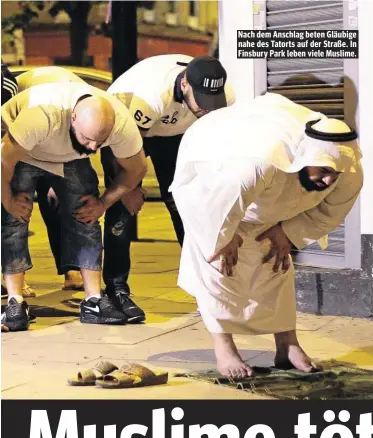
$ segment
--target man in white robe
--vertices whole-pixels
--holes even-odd
[[[180,264],[178,285],[196,298],[202,318],[213,339],[218,369],[225,376],[236,378],[252,374],[252,369],[241,359],[233,340],[233,334],[255,335],[274,333],[277,351],[275,361],[276,367],[293,367],[305,371],[312,371],[314,364],[299,345],[296,334],[296,314],[294,270],[290,254],[292,245],[300,249],[316,241],[325,248],[325,236],[342,222],[352,207],[362,187],[361,153],[356,140],[356,134],[343,122],[312,111],[279,95],[268,93],[247,104],[221,109],[205,116],[188,129],[181,144],[174,181],[170,187],[186,231]]]

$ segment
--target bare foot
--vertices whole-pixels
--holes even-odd
[[[224,377],[238,379],[253,375],[253,371],[251,367],[244,362],[239,354],[235,345],[231,334],[223,333],[216,334],[212,334],[217,362],[217,369]]]
[[[322,368],[314,362],[304,351],[299,345],[290,345],[286,351],[277,351],[275,358],[275,367],[281,369],[288,369],[295,368],[302,371],[307,372],[318,371]]]
[[[306,372],[321,371],[322,367],[314,362],[304,351],[300,346],[297,339],[295,330],[290,332],[287,332],[275,334],[275,337],[277,349],[275,359],[275,367],[281,369],[289,369],[294,368]]]

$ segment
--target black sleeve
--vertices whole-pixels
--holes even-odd
[[[5,64],[1,64],[1,105],[5,104],[9,100],[17,94],[18,90],[18,85],[16,79]]]

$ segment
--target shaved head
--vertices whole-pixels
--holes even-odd
[[[114,109],[108,100],[102,97],[90,96],[78,101],[74,109],[72,115],[72,120],[70,134],[73,146],[80,154],[88,154],[95,153],[100,145],[106,141],[110,134],[115,124],[115,113]]]

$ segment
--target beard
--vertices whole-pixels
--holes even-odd
[[[313,191],[322,191],[331,186],[329,186],[320,181],[316,183],[309,179],[309,174],[306,168],[302,168],[298,173],[299,181],[303,188],[310,192]]]
[[[193,106],[191,100],[191,99],[188,94],[184,94],[184,96],[183,98],[187,106],[194,116],[199,119],[200,118],[204,115],[205,115],[205,111],[200,109],[196,111],[193,110],[192,107]]]
[[[70,133],[70,138],[72,145],[73,149],[80,155],[87,155],[87,156],[95,153],[97,151],[90,150],[81,145],[77,139],[76,134],[76,132],[73,126],[70,126],[69,135]]]

